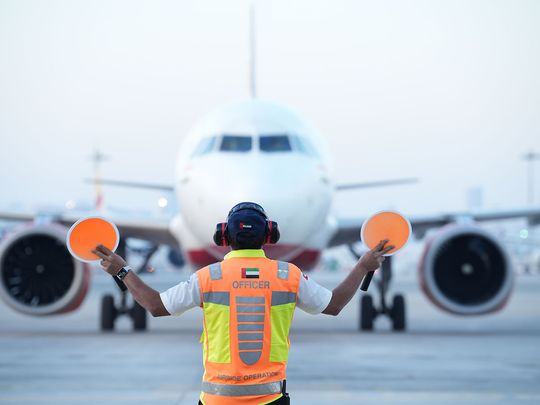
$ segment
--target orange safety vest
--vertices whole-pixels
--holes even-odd
[[[282,382],[286,377],[286,368],[290,344],[289,333],[297,298],[300,283],[301,271],[290,263],[272,260],[265,257],[263,250],[235,250],[226,255],[224,261],[207,266],[197,272],[201,293],[201,299],[204,315],[204,328],[202,337],[203,349],[204,374],[200,399],[204,405],[246,405],[265,404],[281,397]]]

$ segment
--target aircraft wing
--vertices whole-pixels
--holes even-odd
[[[408,217],[411,223],[414,235],[418,238],[422,238],[429,229],[442,226],[462,219],[480,222],[522,218],[526,218],[531,226],[540,225],[540,207],[522,209],[478,212],[461,212]],[[360,232],[362,224],[366,218],[359,217],[355,218],[341,218],[337,220],[338,224],[338,229],[329,242],[329,247],[356,242],[360,240]]]
[[[152,219],[144,220],[129,218],[108,218],[116,224],[122,237],[132,237],[170,246],[175,248],[179,248],[179,243],[169,230],[169,225],[170,219]],[[63,214],[34,213],[4,212],[0,211],[0,220],[23,222],[39,221],[41,220],[56,223],[60,223],[68,227],[85,215]]]

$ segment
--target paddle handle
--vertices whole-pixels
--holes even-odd
[[[375,272],[373,271],[369,271],[365,276],[362,281],[360,288],[363,291],[367,291],[369,287],[371,281]]]

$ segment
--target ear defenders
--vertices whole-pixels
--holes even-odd
[[[265,223],[264,236],[264,240],[263,244],[274,244],[279,241],[280,235],[278,224],[274,221],[269,220],[263,208],[258,204],[250,202],[243,202],[234,206],[230,211],[227,217],[227,222],[217,224],[213,237],[214,242],[219,246],[230,246],[229,231],[229,224],[231,220],[231,217],[244,210],[258,213],[263,218]],[[244,225],[240,223],[240,230]],[[251,225],[245,225],[246,229]]]

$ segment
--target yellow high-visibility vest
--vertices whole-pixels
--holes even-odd
[[[266,258],[263,250],[237,250],[229,253],[223,261],[206,267],[197,272],[202,296],[202,304],[204,315],[204,328],[202,337],[205,372],[203,378],[201,400],[205,405],[247,405],[264,404],[281,397],[281,383],[286,377],[286,368],[290,346],[289,333],[297,300],[301,274],[300,270],[292,264]]]

